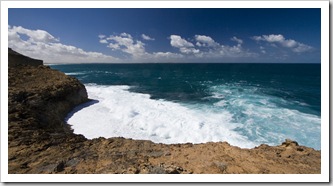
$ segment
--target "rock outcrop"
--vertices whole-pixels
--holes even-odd
[[[8,62],[9,66],[13,66],[20,65],[20,64],[27,65],[36,66],[43,65],[43,61],[42,60],[34,59],[31,58],[18,53],[10,48],[8,48]]]
[[[21,173],[37,174],[42,173],[124,173],[135,174],[139,173],[150,174],[216,173],[223,174],[249,173],[254,174],[279,173],[300,173],[305,174],[314,173],[319,174],[321,170],[321,152],[304,146],[300,146],[292,140],[287,140],[278,146],[262,145],[252,149],[243,149],[230,145],[226,142],[195,144],[157,144],[150,141],[126,139],[119,137],[106,139],[102,138],[87,140],[84,136],[74,134],[64,121],[66,114],[76,105],[88,101],[87,94],[84,86],[76,79],[45,66],[23,65],[19,61],[20,65],[9,66],[8,106],[9,110],[8,136],[8,170],[10,174]]]

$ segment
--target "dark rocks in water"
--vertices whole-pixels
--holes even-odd
[[[23,55],[15,51],[10,48],[8,48],[8,64],[9,66],[26,65],[36,66],[43,65],[43,60],[34,59]]]

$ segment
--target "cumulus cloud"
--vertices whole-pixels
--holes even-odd
[[[169,52],[155,52],[157,53],[153,53],[152,56],[154,58],[156,58],[160,60],[164,58],[165,59],[179,59],[184,57],[182,56],[184,55],[175,53]]]
[[[292,50],[295,52],[300,53],[309,51],[313,49],[313,47],[300,43],[298,43]]]
[[[41,59],[48,63],[74,63],[97,62],[115,62],[117,59],[111,56],[105,55],[101,53],[85,51],[82,49],[74,46],[61,44],[60,40],[56,38],[52,35],[46,31],[42,30],[32,30],[24,28],[20,26],[8,26],[8,43],[10,47],[18,52],[31,57]]]
[[[123,52],[132,56],[132,62],[149,61],[183,61],[190,60],[207,58],[208,59],[239,58],[250,57],[254,57],[258,55],[257,53],[250,52],[242,47],[243,40],[236,37],[232,37],[231,40],[236,42],[236,45],[227,45],[221,44],[215,41],[212,37],[205,35],[194,35],[194,43],[178,35],[170,35],[170,45],[175,48],[179,49],[179,53],[165,52],[157,51],[159,52],[147,52],[145,48],[145,43],[135,38],[129,33],[122,33],[117,35],[111,35],[108,37],[100,37],[100,42],[106,44],[107,47],[113,50]],[[143,34],[141,36],[142,40],[145,40]],[[106,40],[107,42],[103,41]]]
[[[237,45],[231,46],[225,45],[221,45],[221,47],[217,48],[215,51],[215,55],[227,57],[239,58],[240,57],[251,57],[255,56],[255,54],[247,51],[243,49],[241,45],[239,44]]]
[[[120,36],[125,37],[132,38],[132,36],[130,34],[126,33],[121,33]]]
[[[255,36],[253,36],[253,39],[257,41],[263,41],[272,42],[270,43],[275,42],[283,42],[285,39],[283,35],[279,34],[277,35],[271,34],[271,35]]]
[[[141,57],[147,54],[145,51],[144,43],[138,40],[134,40],[132,36],[130,34],[126,33],[122,33],[118,35],[110,35],[109,37],[100,39],[100,43],[107,44],[107,47],[112,49],[113,50],[119,50],[132,56],[136,58]]]
[[[254,55],[253,54],[246,51],[242,48],[243,40],[240,39],[236,37],[235,36],[231,38],[231,40],[236,42],[237,44],[238,45],[231,46],[222,44],[215,41],[212,37],[204,35],[195,35],[195,40],[197,41],[196,46],[201,47],[207,48],[202,54],[203,57],[211,56],[218,57],[243,57],[247,56],[248,57],[252,55]]]
[[[227,45],[216,42],[212,37],[205,35],[195,35],[193,40],[187,40],[178,35],[170,35],[170,45],[178,49],[180,51],[175,53],[167,51],[162,51],[146,52],[144,41],[154,40],[155,39],[143,33],[140,38],[135,38],[130,34],[125,32],[108,36],[103,34],[98,35],[98,41],[102,44],[114,51],[122,52],[130,56],[120,59],[97,52],[86,51],[80,48],[70,45],[66,45],[61,43],[59,38],[44,30],[33,30],[21,27],[22,26],[12,26],[8,25],[8,35],[9,47],[25,55],[43,60],[47,63],[63,63],[108,62],[183,62],[187,62],[190,60],[200,60],[204,58],[211,59],[211,58],[218,59],[226,57],[232,58],[245,57],[253,57],[254,54],[242,48],[243,41],[236,37],[230,39],[238,43],[235,45]],[[293,40],[285,40],[284,45],[292,47],[294,52],[302,52],[308,50],[309,46],[296,42],[296,46]]]
[[[201,51],[199,49],[195,49],[193,44],[184,39],[177,35],[171,35],[170,38],[170,42],[171,46],[176,47],[174,48],[179,48],[180,52],[184,54],[197,54]]]
[[[97,36],[101,39],[102,39],[106,37],[105,35],[101,34]]]
[[[279,34],[275,35],[276,34],[271,34],[271,35],[253,36],[252,39],[259,42],[260,41],[262,41],[267,42],[272,44],[272,46],[277,46],[274,44],[279,44],[283,47],[291,49],[294,52],[298,53],[310,51],[314,48],[310,46],[296,41],[292,39],[286,39],[283,35]]]
[[[231,40],[237,42],[239,44],[243,44],[243,40],[240,39],[234,36],[234,37],[231,38]]]
[[[116,51],[120,51],[130,55],[131,57],[129,62],[147,62],[151,61],[156,62],[175,61],[176,61],[183,58],[183,56],[184,55],[170,52],[154,52],[150,53],[146,51],[145,47],[145,43],[141,41],[134,38],[131,34],[127,33],[120,33],[122,34],[114,35],[110,35],[109,37],[101,38],[100,40],[100,44],[102,40],[106,40],[106,46],[112,50]],[[153,40],[153,39],[146,35],[142,34],[141,37],[145,40]],[[147,36],[146,39],[143,38]],[[150,39],[147,38],[149,37]]]
[[[101,39],[99,42],[103,44],[104,44],[108,43],[106,39]]]
[[[180,52],[186,54],[196,54],[200,52],[200,50],[198,49],[192,48],[188,48],[182,47],[184,48],[180,48]]]
[[[215,47],[220,45],[214,41],[211,37],[203,35],[195,35],[196,45],[200,47]]]
[[[235,37],[231,39],[236,39],[237,44],[232,46],[219,44],[212,37],[204,35],[195,35],[194,38],[195,45],[191,42],[185,39],[178,35],[170,35],[170,45],[175,48],[179,49],[179,53],[165,52],[157,51],[159,52],[147,52],[145,48],[145,43],[135,38],[130,34],[126,33],[122,33],[117,35],[111,35],[108,37],[104,37],[99,41],[107,40],[106,46],[112,50],[119,51],[129,54],[133,57],[131,62],[150,61],[178,61],[186,61],[186,59],[191,59],[189,60],[206,58],[209,59],[213,58],[215,59],[228,57],[229,58],[253,57],[258,55],[247,50],[243,49],[242,45],[243,41],[240,39]]]
[[[196,46],[200,47],[201,53],[200,51],[200,55],[196,55],[198,56],[212,58],[222,58],[227,57],[231,58],[248,57],[253,57],[257,55],[255,54],[243,49],[242,44],[243,42],[244,41],[236,37],[232,37],[231,40],[237,42],[237,45],[231,46],[219,43],[215,41],[212,37],[204,35],[195,35],[196,45]]]
[[[300,43],[299,43],[294,40],[288,39],[290,40],[286,40],[279,42],[285,47],[290,48],[297,47],[295,46],[302,44]]]
[[[59,42],[59,39],[57,39],[53,36],[47,32],[43,30],[32,30],[26,29],[20,26],[15,26],[13,27],[9,27],[10,31],[11,31],[9,35],[11,37],[16,35],[17,34],[20,38],[20,35],[25,35],[29,37],[29,42],[41,42],[46,43],[55,42]]]
[[[98,35],[98,36],[100,40],[99,41],[100,43],[104,44],[108,43],[106,39],[106,36],[102,34]]]
[[[171,41],[170,42],[171,46],[178,48],[185,48],[194,47],[194,45],[190,42],[189,42],[186,40],[177,35],[171,35],[170,38]]]
[[[145,40],[155,40],[155,39],[150,37],[150,36],[143,34],[140,36]]]

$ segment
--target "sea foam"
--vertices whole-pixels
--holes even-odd
[[[212,86],[213,93],[212,98],[219,101],[212,105],[199,103],[195,104],[177,103],[160,99],[151,99],[149,94],[129,92],[130,86],[104,86],[93,84],[86,85],[89,98],[95,100],[89,104],[84,105],[74,110],[74,112],[69,114],[68,122],[76,134],[82,134],[89,139],[101,137],[122,137],[136,139],[150,140],[157,143],[163,143],[167,144],[178,143],[198,143],[226,141],[233,145],[245,148],[252,148],[263,143],[271,145],[277,145],[282,143],[287,137],[297,141],[302,145],[305,145],[320,149],[320,143],[316,139],[320,138],[320,117],[279,106],[273,103],[282,101],[275,97],[259,95],[252,89],[244,89],[238,94],[239,89],[225,86]]]
[[[250,148],[258,145],[248,140],[247,137],[240,135],[233,130],[241,125],[231,122],[233,116],[227,111],[212,112],[206,108],[191,108],[181,104],[163,100],[156,100],[150,99],[150,95],[130,92],[128,90],[130,86],[97,86],[87,85],[86,87],[90,98],[99,101],[87,107],[82,108],[78,112],[72,113],[67,122],[71,125],[75,133],[82,134],[89,139],[101,137],[117,137],[119,136],[127,138],[151,140],[157,143],[164,143],[168,144],[175,143],[184,143],[189,142],[196,143],[226,141],[233,145]]]
[[[231,84],[212,86],[210,88],[213,93],[213,98],[221,98],[213,105],[218,109],[228,110],[233,116],[233,122],[242,124],[234,130],[239,134],[247,137],[247,139],[255,143],[264,143],[272,145],[278,145],[287,138],[295,140],[299,142],[299,144],[308,146],[317,149],[321,148],[320,138],[321,124],[321,119],[319,115],[309,114],[309,108],[304,107],[304,103],[297,101],[287,100],[283,98],[263,93],[261,89],[251,86],[240,86]],[[295,109],[300,107],[300,110]]]

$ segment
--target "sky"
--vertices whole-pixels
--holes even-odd
[[[30,57],[41,59],[46,63],[154,63],[158,62],[187,63],[320,63],[321,40],[321,9],[283,8],[206,8],[149,9],[104,8],[94,9],[55,9],[9,8],[8,13],[8,45],[14,50]]]

